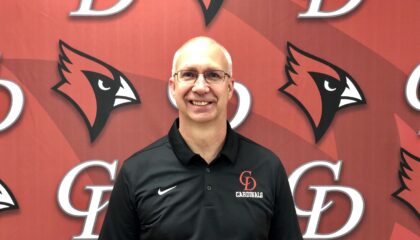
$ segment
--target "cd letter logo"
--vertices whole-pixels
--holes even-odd
[[[315,191],[315,197],[311,211],[302,210],[296,206],[296,211],[298,216],[309,217],[309,221],[307,227],[306,232],[303,237],[311,239],[335,239],[345,235],[352,231],[357,225],[361,219],[364,209],[364,201],[360,193],[354,189],[349,187],[334,185],[329,185],[327,186],[310,186],[309,189]],[[337,192],[344,193],[349,199],[351,203],[351,212],[345,224],[340,229],[333,233],[327,234],[321,234],[317,233],[317,230],[321,215],[324,212],[335,203],[332,201],[325,202],[326,195],[330,192]],[[321,167],[330,169],[334,176],[334,180],[338,182],[341,170],[342,160],[334,164],[327,161],[314,161],[303,165],[294,171],[289,177],[289,181],[293,196],[294,195],[297,183],[304,173],[313,168],[317,167]]]
[[[251,191],[255,189],[257,185],[256,180],[252,177],[251,176],[252,172],[250,171],[243,171],[240,175],[239,180],[242,185],[244,185],[244,191]]]
[[[322,0],[311,0],[308,11],[304,13],[299,14],[297,18],[328,18],[341,16],[346,14],[355,9],[362,1],[363,0],[349,0],[346,5],[342,6],[341,8],[334,11],[330,12],[321,11],[320,9],[322,4]]]
[[[10,93],[11,97],[11,105],[8,113],[4,119],[2,121],[0,118],[0,132],[5,130],[12,126],[17,120],[21,114],[23,109],[24,103],[24,96],[23,92],[19,86],[11,81],[0,79],[0,87],[4,87]]]
[[[418,65],[415,69],[410,76],[410,77],[407,82],[405,91],[406,97],[408,102],[411,107],[418,111],[420,111],[420,101],[417,95],[418,87],[419,89],[420,77],[420,65]]]
[[[81,0],[80,6],[78,10],[74,12],[70,12],[70,16],[94,16],[92,17],[101,16],[109,16],[114,15],[120,12],[125,9],[131,4],[133,0],[118,0],[118,2],[110,8],[102,10],[92,10],[93,0]]]
[[[70,201],[70,194],[74,183],[77,177],[80,173],[88,168],[95,167],[101,167],[107,170],[112,181],[115,179],[118,160],[116,160],[111,164],[104,161],[94,160],[96,161],[89,161],[78,165],[67,173],[60,184],[58,192],[58,201],[60,206],[63,211],[72,216],[85,218],[85,221],[82,233],[78,236],[74,236],[73,239],[97,239],[99,235],[94,235],[93,233],[97,215],[101,211],[108,205],[108,201],[100,205],[103,193],[112,191],[113,186],[86,186],[85,189],[91,190],[91,197],[88,209],[85,211],[79,210],[74,208]]]
[[[133,0],[114,0],[117,2],[112,6],[105,9],[97,10],[93,9],[94,0],[80,0],[79,10],[74,11],[70,12],[69,16],[74,17],[101,17],[112,16],[117,14],[128,8],[133,2]],[[217,14],[222,5],[223,0],[198,0],[204,16],[206,26],[208,26]]]

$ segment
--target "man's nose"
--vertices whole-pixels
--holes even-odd
[[[209,91],[209,87],[208,84],[205,79],[203,74],[199,74],[196,81],[195,82],[192,90],[197,93],[202,94],[207,93]]]

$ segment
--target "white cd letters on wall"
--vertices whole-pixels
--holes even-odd
[[[24,95],[22,90],[17,84],[13,82],[8,80],[0,79],[0,88],[4,88],[10,93],[11,99],[11,105],[8,112],[6,116],[2,121],[0,118],[0,132],[5,130],[12,126],[19,118],[23,110],[24,104]]]

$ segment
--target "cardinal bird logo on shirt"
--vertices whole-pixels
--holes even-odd
[[[296,47],[288,42],[287,47],[289,55],[285,69],[288,81],[282,88],[278,89],[295,101],[303,110],[310,121],[315,137],[316,143],[320,140],[330,125],[335,115],[338,110],[347,107],[366,103],[364,96],[358,85],[348,73],[336,66],[322,59],[312,55]]]
[[[113,67],[100,60],[73,48],[64,42],[60,40],[59,44],[60,52],[58,70],[62,80],[56,85],[52,89],[61,94],[73,104],[83,117],[89,130],[90,138],[92,143],[96,139],[103,128],[112,110],[118,107],[130,104],[136,104],[140,103],[139,97],[133,86],[129,81],[125,75]]]
[[[199,3],[203,12],[206,26],[211,22],[216,15],[222,5],[223,1],[224,0],[198,0]]]
[[[408,207],[413,210],[418,219],[420,219],[420,183],[420,158],[415,156],[404,149],[401,149],[401,161],[400,166],[399,177],[401,185],[400,189],[393,193],[393,196],[403,202]]]
[[[10,190],[2,180],[0,180],[0,212],[19,208],[16,199]]]

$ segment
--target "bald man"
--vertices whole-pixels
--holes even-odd
[[[175,100],[179,110],[179,117],[175,121],[168,134],[126,160],[115,183],[99,239],[104,240],[187,240],[216,240],[220,239],[239,240],[297,240],[302,239],[286,173],[279,159],[269,150],[240,135],[231,129],[227,120],[227,105],[233,94],[232,61],[228,51],[214,40],[206,37],[197,37],[188,41],[174,54],[172,75],[169,81],[170,91]]]

